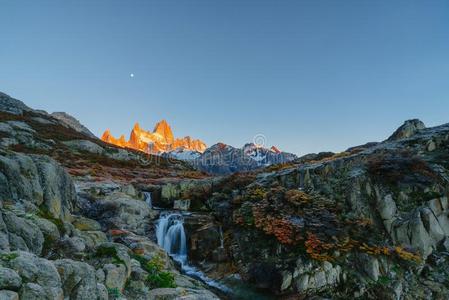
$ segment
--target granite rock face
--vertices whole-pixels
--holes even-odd
[[[80,123],[77,119],[70,115],[64,112],[54,112],[50,115],[59,120],[64,124],[69,127],[72,128],[78,132],[82,133],[91,138],[96,139],[98,138],[90,131],[90,130]]]

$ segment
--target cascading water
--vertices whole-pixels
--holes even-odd
[[[220,248],[223,249],[224,249],[224,240],[222,226],[219,226],[220,242]]]
[[[187,261],[187,251],[186,236],[184,228],[184,219],[182,215],[178,213],[162,213],[156,226],[156,236],[158,245],[164,249],[175,260],[180,263],[182,271],[186,274],[201,280],[208,285],[225,292],[230,292],[230,289],[222,284],[215,281],[209,278],[203,273],[194,267],[189,265]]]
[[[152,202],[152,196],[151,192],[143,192],[145,201],[151,209],[152,207],[153,209]]]
[[[183,223],[183,219],[182,215],[175,213],[169,214],[162,214],[158,222],[156,229],[156,233],[158,245],[163,248],[166,252],[175,258],[185,264],[187,258],[187,254],[186,237]]]

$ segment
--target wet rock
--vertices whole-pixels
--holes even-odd
[[[296,288],[298,292],[306,292],[309,288],[309,276],[308,274],[304,274],[300,276],[296,282]]]
[[[284,291],[289,288],[292,282],[292,273],[288,271],[284,271],[281,273],[282,279],[282,281],[280,290],[283,291]]]
[[[217,247],[212,253],[212,260],[215,262],[224,262],[228,260],[228,256],[225,248]]]
[[[183,210],[185,211],[189,210],[191,201],[189,200],[176,200],[175,199],[173,208],[179,210]]]
[[[211,292],[207,290],[201,289],[193,290],[195,289],[175,288],[157,288],[159,289],[154,289],[150,291],[148,295],[148,299],[153,300],[165,300],[178,299],[213,300],[218,300],[219,298]]]

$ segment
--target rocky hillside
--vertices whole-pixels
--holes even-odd
[[[358,146],[345,153],[312,155],[289,164],[271,167],[262,172],[230,176],[208,195],[202,195],[216,220],[214,225],[224,231],[224,249],[218,258],[216,250],[209,251],[212,244],[219,245],[219,239],[211,232],[207,239],[215,238],[214,242],[203,242],[201,235],[196,235],[194,243],[205,247],[196,251],[199,262],[206,261],[210,276],[223,276],[226,272],[239,274],[243,280],[260,288],[269,290],[278,297],[295,295],[304,298],[317,296],[334,299],[449,299],[449,204],[448,200],[449,164],[449,124],[427,129],[419,120],[406,121],[386,142]]]
[[[44,112],[32,110],[19,101],[0,93],[0,299],[192,299],[449,299],[449,124],[427,129],[420,120],[408,120],[385,141],[353,147],[344,152],[310,154],[294,160],[227,176],[211,176],[197,171],[184,162],[113,146],[88,135],[79,128]],[[203,271],[207,276],[190,277],[156,242],[158,217],[165,211],[183,218],[183,227],[177,218],[173,223],[185,233],[189,264]],[[234,151],[245,154],[244,148]]]
[[[201,282],[181,274],[171,258],[149,238],[157,212],[148,206],[137,186],[151,187],[156,184],[164,184],[177,181],[181,178],[205,178],[203,174],[195,171],[180,161],[171,161],[110,146],[91,136],[75,123],[54,116],[41,111],[32,110],[21,102],[1,93],[0,98],[0,299],[172,299],[180,296],[191,299],[218,299]]]

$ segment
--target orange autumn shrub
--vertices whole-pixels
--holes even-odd
[[[302,191],[295,189],[291,190],[290,190],[285,193],[285,199],[289,202],[296,205],[305,204],[309,203],[311,201],[311,197],[306,193]]]

